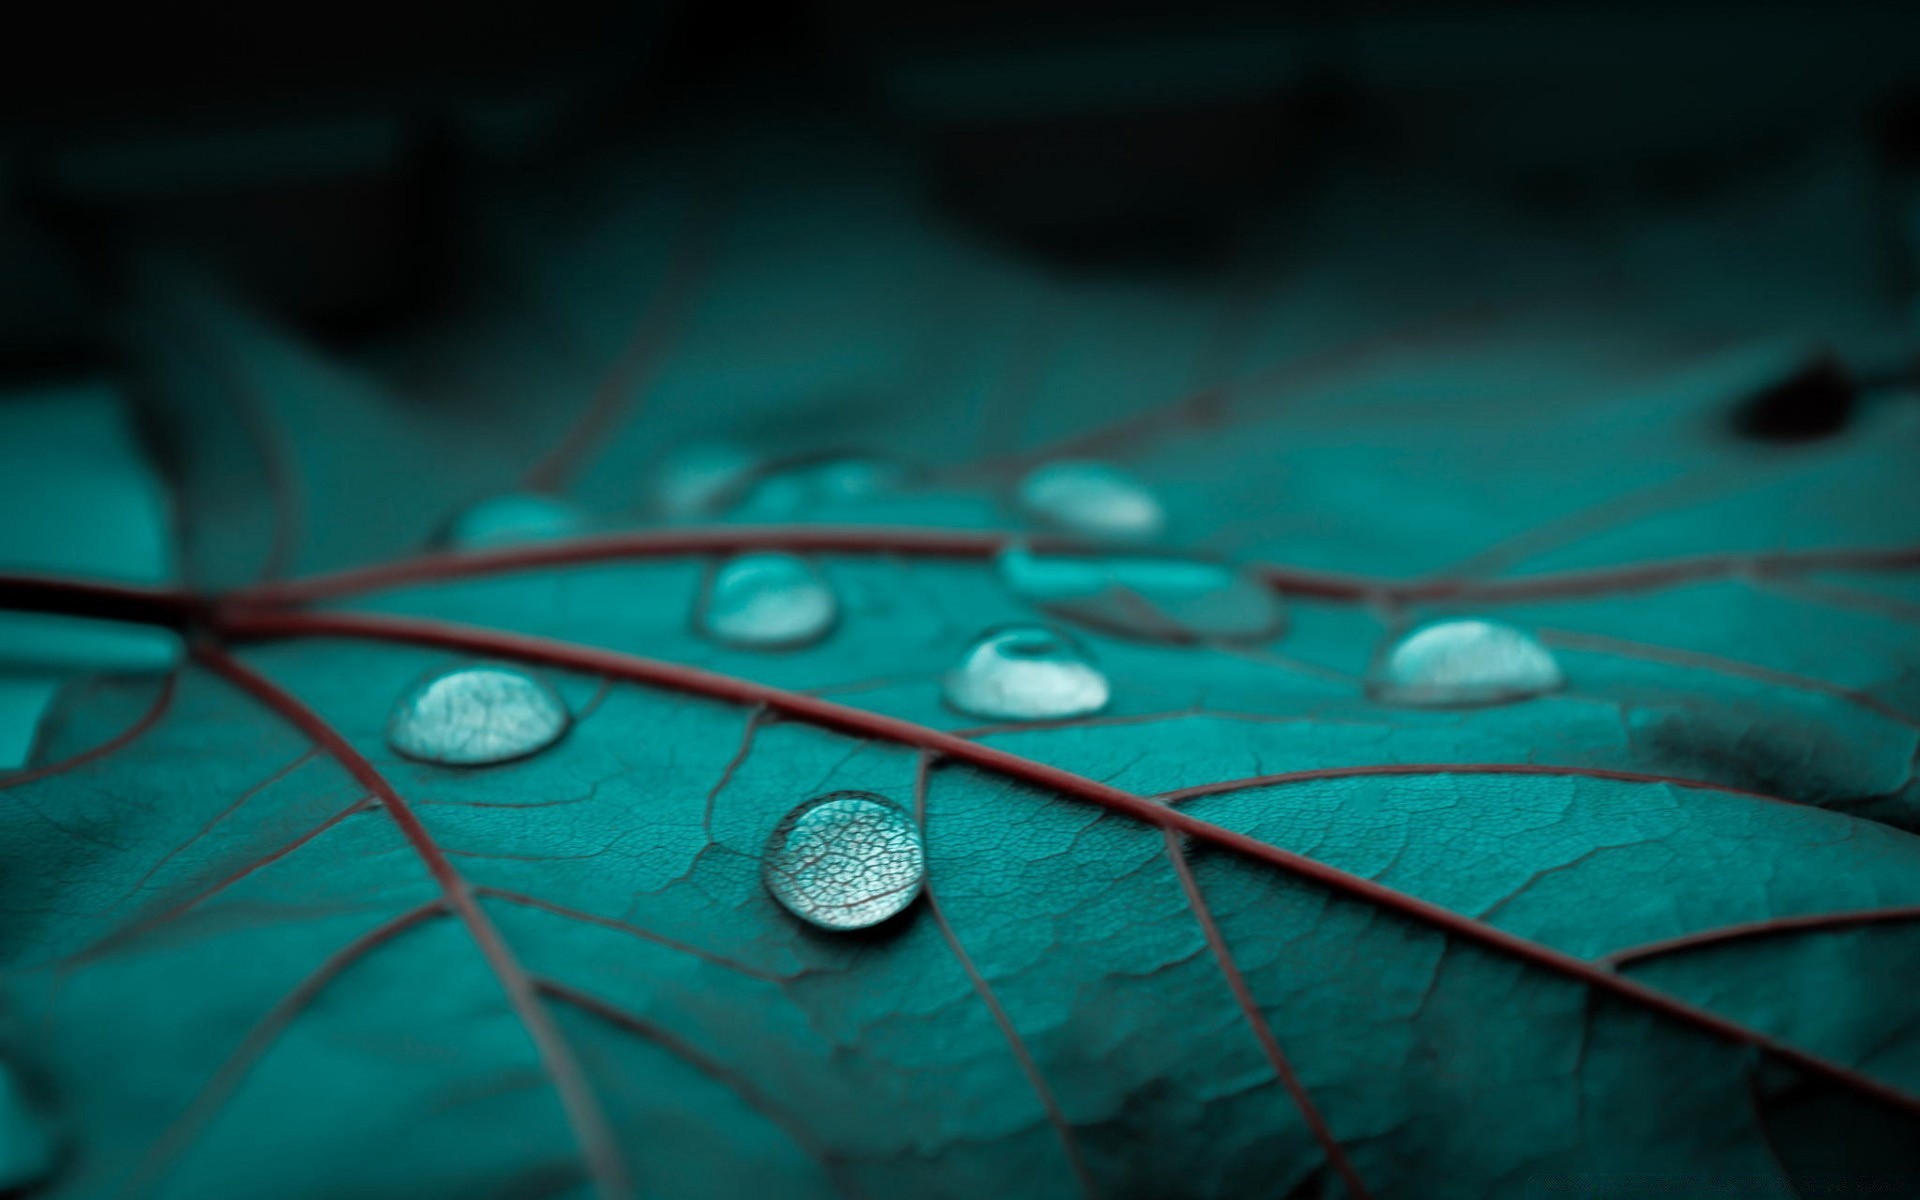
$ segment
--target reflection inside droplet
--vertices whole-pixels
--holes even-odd
[[[587,523],[583,514],[575,505],[556,497],[534,493],[509,493],[478,502],[457,515],[449,524],[442,538],[444,544],[457,549],[475,549],[568,537],[579,533]]]
[[[990,632],[976,642],[944,680],[944,697],[949,705],[966,714],[994,720],[1056,720],[1088,715],[1104,709],[1110,697],[1109,683],[1086,649],[1065,633],[1040,625],[1021,625]]]
[[[997,563],[1001,578],[1013,592],[1061,617],[1122,635],[1165,641],[1255,641],[1275,637],[1286,625],[1286,615],[1278,597],[1258,580],[1225,564],[1163,556],[1135,555],[1094,556],[1035,553],[1020,545],[1002,552]]]
[[[499,763],[530,755],[554,743],[567,731],[571,720],[564,701],[550,685],[517,668],[490,665],[457,668],[423,679],[402,696],[388,724],[389,743],[397,752],[417,760],[446,765],[478,765]]]
[[[872,793],[845,791],[814,798],[788,814],[770,836],[763,861],[764,883],[776,900],[797,917],[823,929],[841,931],[867,928],[886,920],[909,906],[923,888],[926,871],[924,847],[913,816],[897,805]]]
[[[1103,463],[1087,461],[1062,461],[1039,467],[1022,479],[1016,496],[1021,509],[1036,520],[1084,537],[1110,539],[1149,539],[1160,535],[1167,521],[1161,503],[1146,485],[1127,472]]]
[[[833,627],[838,608],[834,593],[820,572],[809,561],[791,554],[772,552],[740,555],[721,564],[709,581],[698,612],[698,628],[717,641],[740,647],[760,649],[792,648],[817,641]]]
[[[1506,625],[1480,620],[1452,620],[1417,629],[1394,645],[1377,669],[1371,687],[1377,698],[1390,703],[1429,706],[1493,704],[1530,698],[1561,687],[1565,677],[1553,656],[1533,635]]]

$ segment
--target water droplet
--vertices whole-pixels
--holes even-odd
[[[1036,553],[1017,545],[999,555],[1000,576],[1013,592],[1058,616],[1113,633],[1159,641],[1262,641],[1277,635],[1286,625],[1286,613],[1278,597],[1258,580],[1225,564],[1166,556],[1091,556]]]
[[[856,791],[842,791],[818,797],[794,809],[771,834],[763,861],[763,878],[771,894],[795,916],[820,928],[838,932],[874,927],[908,907],[921,891],[926,872],[924,847],[916,823],[907,811],[880,796]]]
[[[799,518],[823,509],[858,501],[899,486],[907,472],[897,463],[867,455],[845,455],[794,462],[771,469],[748,488],[730,515],[740,519],[781,521]]]
[[[698,614],[699,628],[719,642],[744,648],[765,649],[793,648],[814,642],[825,636],[836,620],[838,607],[834,593],[820,572],[805,559],[783,552],[741,554],[723,563],[708,582]]]
[[[672,454],[654,473],[652,480],[653,507],[660,516],[669,520],[683,520],[711,515],[725,508],[729,499],[740,492],[754,472],[756,460],[746,449],[727,443],[707,443],[688,446]]]
[[[517,668],[479,664],[441,672],[419,682],[403,695],[387,725],[391,747],[411,759],[447,765],[480,765],[500,763],[530,755],[549,746],[565,734],[572,720],[563,699],[549,684]]]
[[[1136,540],[1153,538],[1164,532],[1166,515],[1157,497],[1143,483],[1127,472],[1103,463],[1088,461],[1062,461],[1043,466],[1028,474],[1018,487],[1017,499],[1020,507],[1035,519],[1078,535],[1094,538]]]
[[[444,544],[457,549],[476,549],[567,537],[579,533],[586,524],[584,515],[576,506],[556,497],[534,493],[507,493],[478,502],[457,515],[450,523],[440,539]]]
[[[1104,708],[1110,697],[1109,682],[1083,646],[1063,632],[1039,625],[1019,625],[991,631],[978,640],[945,679],[944,693],[947,703],[963,713],[992,720],[1056,720],[1090,715]]]
[[[1457,620],[1434,624],[1411,633],[1394,645],[1377,671],[1371,688],[1377,698],[1390,703],[1429,706],[1457,706],[1500,703],[1530,698],[1559,688],[1565,677],[1551,653],[1532,635],[1507,625],[1478,620]]]

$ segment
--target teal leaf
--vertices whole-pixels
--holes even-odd
[[[1222,359],[1192,293],[1063,280],[993,257],[940,222],[890,160],[788,144],[731,162],[733,217],[701,228],[674,153],[555,183],[571,208],[543,219],[504,195],[477,218],[540,321],[491,292],[394,346],[323,351],[207,283],[155,268],[126,316],[181,518],[180,577],[133,553],[11,563],[0,601],[45,623],[117,615],[170,656],[85,659],[37,723],[35,761],[0,779],[0,1054],[7,1171],[49,1197],[864,1196],[1526,1197],[1625,1176],[1760,1181],[1765,1188],[1920,1179],[1920,859],[1915,408],[1875,402],[1834,438],[1782,449],[1727,434],[1736,404],[1802,357],[1770,337],[1717,348],[1667,332],[1663,293],[1601,337],[1507,311],[1464,318],[1413,283],[1362,330],[1340,305],[1341,257],[1299,264],[1303,290],[1250,315],[1269,369],[1196,393],[1193,366]],[[1558,690],[1471,709],[1382,703],[1366,673],[1407,630],[1444,619],[1492,619],[1537,637],[1566,676]],[[393,748],[390,715],[421,680],[484,660],[535,673],[552,722],[512,760],[456,765]],[[984,632],[1064,620],[1110,688],[1099,711],[979,716],[945,702],[942,681]],[[1027,525],[1018,484],[1049,461],[1110,461],[1165,510],[1162,542],[1119,551]],[[716,565],[754,551],[792,555],[834,600],[831,626],[769,646],[702,628]],[[769,848],[802,805],[857,793],[919,839],[821,833],[792,877],[867,901],[871,870],[902,889],[899,910],[825,929],[769,887]],[[584,514],[554,536],[447,549],[449,524],[487,498],[525,492]],[[665,500],[675,446],[744,447],[724,483]],[[1016,545],[1074,569],[1022,591],[998,565]],[[899,298],[927,291],[1005,301],[924,309]],[[80,434],[45,430],[46,455],[72,453]],[[1327,245],[1369,247],[1392,217]],[[27,664],[54,633],[0,647]]]

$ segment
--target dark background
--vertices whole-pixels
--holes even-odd
[[[953,219],[1064,271],[1210,273],[1248,258],[1248,230],[1368,172],[1475,195],[1576,245],[1606,229],[1714,207],[1842,152],[1857,159],[1859,232],[1878,247],[1874,300],[1895,314],[1912,305],[1920,159],[1920,27],[1911,5],[1182,4],[1024,3],[614,4],[591,0],[512,4],[382,4],[63,7],[13,31],[0,90],[0,373],[18,377],[67,370],[111,354],[113,309],[131,259],[164,248],[217,271],[267,310],[322,338],[394,337],[459,294],[485,239],[470,220],[470,197],[491,187],[531,186],[584,159],[647,140],[727,136],[725,112],[806,112],[823,125],[855,129],[913,163]],[[1460,290],[1512,288],[1505,265],[1463,261],[1421,267]]]

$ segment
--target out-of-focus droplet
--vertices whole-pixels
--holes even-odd
[[[902,465],[882,458],[860,455],[850,455],[809,460],[771,469],[748,487],[729,514],[738,520],[789,521],[896,488],[906,476]]]
[[[1506,625],[1478,620],[1454,620],[1431,625],[1410,633],[1393,646],[1377,670],[1371,688],[1377,698],[1388,703],[1427,706],[1461,706],[1499,703],[1531,698],[1561,687],[1565,677],[1550,651],[1531,635]]]
[[[709,580],[697,613],[697,626],[710,637],[725,644],[752,649],[794,648],[814,642],[827,635],[836,620],[838,607],[834,592],[817,568],[807,560],[791,554],[768,552],[738,555],[722,564]]]
[[[1285,609],[1276,595],[1256,579],[1226,564],[1167,556],[1037,554],[1021,545],[1002,552],[997,563],[1001,578],[1013,592],[1058,616],[1116,634],[1159,641],[1262,641],[1278,635],[1286,625]]]
[[[763,860],[763,879],[775,899],[798,918],[828,931],[851,931],[875,926],[905,909],[920,893],[926,877],[925,850],[913,816],[897,805],[873,793],[842,791],[811,799],[788,814],[771,834]]]
[[[1020,625],[993,630],[979,639],[945,678],[944,695],[948,704],[965,714],[993,720],[1059,720],[1089,715],[1104,709],[1111,695],[1108,679],[1093,661],[1088,651],[1066,633],[1040,625]]]
[[[1064,531],[1089,538],[1124,540],[1152,539],[1164,532],[1167,517],[1159,500],[1146,485],[1128,473],[1104,463],[1088,461],[1061,461],[1039,467],[1026,476],[1019,485],[1017,499],[1021,509],[1034,519]]]
[[[668,520],[685,520],[713,515],[722,510],[746,485],[756,466],[756,458],[744,448],[726,443],[697,443],[682,448],[667,458],[653,474],[651,485],[653,507],[659,516]]]
[[[420,681],[402,696],[389,721],[388,736],[392,748],[411,759],[445,765],[481,765],[501,763],[536,753],[563,737],[572,720],[562,697],[547,683],[514,667],[476,664],[443,672]]]
[[[1859,384],[1847,367],[1831,350],[1808,359],[1783,378],[1747,397],[1734,413],[1737,432],[1759,440],[1784,441],[1808,440],[1833,435],[1846,428],[1859,406]]]
[[[46,1113],[33,1101],[24,1082],[10,1064],[0,1063],[0,1191],[13,1195],[43,1180],[53,1172],[58,1156],[60,1139]]]
[[[586,518],[579,508],[561,498],[535,493],[508,493],[481,501],[460,512],[448,525],[441,541],[454,549],[479,549],[568,537],[579,533],[586,525]]]

